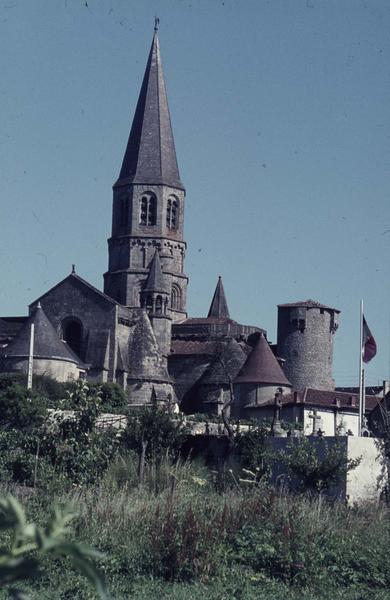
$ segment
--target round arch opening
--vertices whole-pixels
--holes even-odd
[[[72,318],[67,318],[62,323],[62,337],[67,343],[72,350],[81,358],[82,348],[83,330],[82,323],[78,319]]]

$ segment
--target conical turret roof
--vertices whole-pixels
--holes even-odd
[[[173,136],[166,92],[158,38],[155,31],[132,125],[132,126],[119,177],[115,185],[120,185],[124,183],[163,184],[177,188],[184,189],[180,179]]]
[[[145,380],[161,382],[170,382],[170,378],[163,361],[162,355],[159,349],[154,332],[147,314],[145,310],[140,310],[130,339],[129,348],[129,377],[133,379]]]
[[[54,327],[49,320],[39,302],[34,311],[21,328],[9,345],[4,349],[3,354],[4,358],[11,357],[28,357],[30,345],[31,325],[34,324],[34,337],[33,356],[35,359],[39,358],[63,360],[77,364],[82,364],[82,362],[68,345],[60,339]]]
[[[143,289],[144,292],[158,292],[167,294],[169,293],[168,286],[162,271],[160,257],[157,248],[149,267],[149,273],[144,286]]]
[[[256,344],[236,379],[234,383],[247,383],[270,384],[285,386],[291,386],[270,347],[265,337],[261,334]]]
[[[228,307],[222,282],[221,276],[219,276],[217,285],[214,294],[210,308],[208,313],[208,317],[230,318]]]

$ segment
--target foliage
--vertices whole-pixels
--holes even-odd
[[[10,530],[10,539],[9,548],[0,548],[0,586],[8,586],[10,596],[18,600],[25,600],[29,597],[18,586],[19,581],[38,577],[41,560],[39,554],[50,553],[68,558],[72,566],[79,570],[93,585],[100,598],[108,600],[108,594],[104,580],[90,559],[101,558],[101,554],[83,545],[64,539],[69,532],[69,524],[75,515],[69,511],[60,511],[56,508],[44,527],[40,527],[27,521],[23,508],[15,498],[9,496],[5,499],[0,499],[0,530]]]
[[[376,446],[379,452],[381,458],[382,470],[380,481],[378,481],[378,485],[382,488],[382,494],[387,503],[390,504],[390,394],[388,393],[384,399],[380,402],[370,416],[370,428],[377,437]]]
[[[164,598],[184,598],[186,589],[190,598],[200,598],[201,590],[206,598],[274,598],[287,599],[342,598],[339,590],[344,589],[344,598],[364,598],[368,589],[370,598],[380,598],[390,584],[390,557],[388,551],[390,540],[390,513],[388,508],[368,505],[351,509],[338,502],[330,504],[321,496],[292,495],[273,488],[261,481],[254,486],[236,487],[222,495],[215,493],[209,472],[203,467],[189,462],[173,461],[163,458],[158,464],[151,459],[146,463],[145,486],[139,487],[137,479],[137,454],[121,451],[111,462],[103,477],[82,487],[69,484],[61,491],[62,501],[73,504],[79,516],[76,523],[78,539],[104,553],[101,567],[110,583],[114,598],[154,598],[153,589]],[[81,577],[69,568],[60,571],[54,559],[47,558],[42,578],[28,584],[28,588],[39,600],[51,600],[54,589],[59,600],[69,599],[82,600],[91,597]],[[38,490],[26,498],[37,523],[46,522],[47,507],[53,503],[47,492]]]
[[[140,453],[144,444],[146,458],[158,461],[164,456],[177,457],[189,431],[182,416],[173,415],[167,407],[151,406],[153,407],[143,407],[135,411],[130,409],[127,416],[127,426],[122,439],[123,445],[128,448]]]
[[[270,463],[272,454],[269,444],[270,428],[265,424],[259,424],[258,426],[247,431],[241,432],[235,437],[235,452],[239,459],[243,468],[256,470],[258,480],[269,472]]]
[[[42,455],[49,458],[53,466],[58,470],[65,473],[74,483],[82,483],[95,481],[104,471],[117,449],[119,441],[114,430],[108,430],[103,432],[95,430],[95,422],[100,412],[101,402],[101,394],[99,389],[89,385],[84,380],[79,380],[68,394],[68,400],[74,409],[70,414],[66,415],[60,412],[54,412],[47,419],[42,429],[40,441],[41,442],[40,451]]]
[[[297,487],[299,491],[306,491],[320,493],[338,484],[346,474],[349,471],[357,467],[360,463],[361,459],[347,459],[346,455],[343,451],[339,443],[329,445],[325,439],[321,438],[312,439],[304,437],[300,439],[293,439],[290,443],[285,451],[280,451],[277,458],[287,469],[287,474],[293,487]]]
[[[105,412],[117,414],[123,414],[127,411],[128,405],[128,401],[125,393],[122,387],[115,383],[105,383],[97,385],[100,390],[101,398],[101,410]]]
[[[14,381],[6,380],[8,385],[4,385],[5,381],[3,378],[0,388],[0,426],[10,428],[14,427],[19,428],[31,428],[42,422],[46,409],[45,403],[39,394]]]

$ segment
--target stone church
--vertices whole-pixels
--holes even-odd
[[[46,374],[64,381],[82,376],[94,381],[119,383],[126,391],[130,404],[141,405],[157,400],[163,402],[177,402],[186,413],[203,412],[219,413],[233,385],[235,392],[234,416],[269,417],[276,390],[282,393],[284,403],[294,419],[303,407],[322,407],[334,414],[336,408],[354,416],[358,409],[350,394],[335,391],[332,375],[333,338],[337,328],[338,310],[311,300],[279,305],[277,345],[271,346],[267,340],[267,331],[256,326],[240,324],[230,317],[222,282],[219,278],[207,317],[188,318],[186,306],[188,278],[184,269],[186,245],[184,238],[185,189],[179,174],[165,86],[158,37],[155,31],[127,145],[117,181],[113,185],[112,229],[108,244],[108,269],[104,276],[104,291],[99,291],[74,271],[30,304],[28,317],[0,317],[0,372],[18,371],[27,372],[29,356],[33,356],[33,373]]]

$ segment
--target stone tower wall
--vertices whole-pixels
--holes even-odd
[[[333,349],[333,336],[337,328],[336,319],[336,311],[317,307],[278,307],[278,319],[277,352],[279,357],[285,360],[283,367],[284,372],[295,390],[303,391],[305,387],[327,390],[334,390],[334,381],[332,377]]]
[[[157,248],[159,248],[162,267],[164,273],[174,285],[176,291],[175,298],[180,298],[174,306],[168,305],[172,320],[181,320],[186,317],[186,300],[188,279],[184,272],[184,263],[186,244],[183,238],[185,194],[183,190],[161,185],[129,185],[114,187],[112,226],[112,236],[108,241],[109,261],[108,270],[104,277],[104,292],[121,304],[131,307],[139,307],[139,294],[149,271],[149,266]],[[149,192],[156,197],[156,225],[145,226],[140,224],[140,199]],[[167,226],[167,203],[170,198],[175,198],[178,202],[177,227],[173,229]]]

